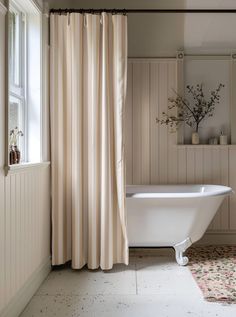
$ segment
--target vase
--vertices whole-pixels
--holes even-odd
[[[20,151],[16,145],[14,145],[10,147],[9,158],[9,164],[11,165],[15,164],[19,164],[20,163],[21,155]]]
[[[21,157],[21,153],[17,146],[14,146],[15,151],[16,155],[16,157],[15,164],[19,164],[20,162]]]
[[[198,145],[199,143],[199,136],[198,132],[193,132],[192,135],[192,144],[194,145]]]
[[[9,157],[9,164],[11,165],[15,164],[16,158],[16,153],[14,147],[15,146],[11,146],[10,148]]]

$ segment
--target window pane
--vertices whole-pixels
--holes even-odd
[[[24,121],[23,104],[21,100],[15,97],[11,96],[10,95],[9,110],[9,133],[10,135],[10,131],[16,128],[16,127],[24,133]],[[22,136],[18,138],[18,142],[17,144],[21,152],[22,160],[24,159],[24,136]]]
[[[11,84],[18,86],[20,85],[20,29],[19,31],[20,25],[20,13],[16,12],[10,12],[9,17],[9,50],[10,70],[10,80]]]
[[[19,116],[19,104],[15,102],[11,102],[10,104],[9,113],[9,126],[10,130],[14,129],[15,127],[19,127],[20,123]]]

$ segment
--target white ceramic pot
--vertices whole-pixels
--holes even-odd
[[[192,135],[192,144],[194,145],[198,145],[199,143],[199,134],[197,132],[193,132]]]

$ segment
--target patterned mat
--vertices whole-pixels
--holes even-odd
[[[199,246],[190,248],[187,252],[189,259],[189,266],[190,270],[196,281],[203,293],[204,298],[208,301],[234,303],[236,304],[236,246]]]

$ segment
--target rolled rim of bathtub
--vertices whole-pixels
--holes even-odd
[[[220,185],[213,185],[207,184],[208,185],[197,184],[189,185],[191,184],[187,185],[126,185],[126,198],[182,198],[205,197],[213,196],[228,195],[234,192],[231,188],[226,186]]]

